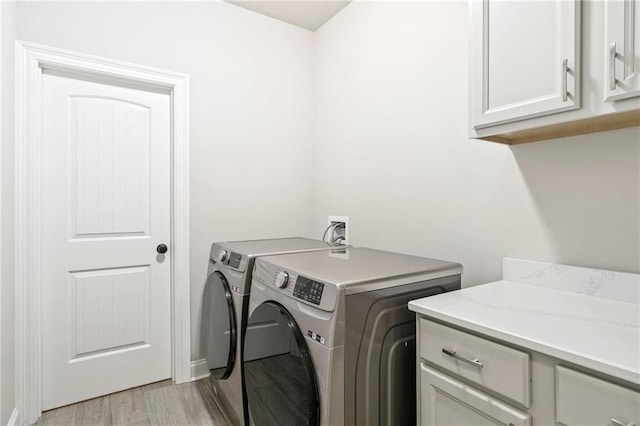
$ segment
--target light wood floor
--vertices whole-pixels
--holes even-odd
[[[90,400],[44,412],[35,426],[85,426],[120,425],[197,426],[201,425],[220,426],[227,426],[228,424],[216,400],[209,379],[176,385],[170,380],[159,382]]]

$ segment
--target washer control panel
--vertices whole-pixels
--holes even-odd
[[[324,284],[299,275],[298,275],[295,286],[293,292],[293,296],[317,305],[320,305],[321,300],[324,288]]]
[[[230,252],[229,256],[228,265],[229,266],[235,269],[239,269],[242,258],[242,255],[234,252]]]

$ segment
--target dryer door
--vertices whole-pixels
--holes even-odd
[[[243,360],[246,394],[251,418],[256,425],[319,425],[319,400],[315,373],[309,351],[303,335],[291,314],[281,305],[272,301],[261,304],[251,315],[249,324],[261,324],[264,331],[245,335]],[[274,340],[287,344],[274,344]]]
[[[236,317],[230,288],[224,275],[218,270],[209,275],[205,285],[202,310],[202,338],[207,364],[213,378],[219,380],[228,378],[234,366],[237,341]]]

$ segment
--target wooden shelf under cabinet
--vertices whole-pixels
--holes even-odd
[[[511,145],[527,143],[579,135],[606,131],[624,128],[640,126],[640,110],[633,110],[570,122],[551,125],[491,136],[484,137],[479,139]]]

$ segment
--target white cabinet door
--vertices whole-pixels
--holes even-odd
[[[470,45],[470,83],[472,128],[476,130],[500,124],[576,109],[580,107],[580,0],[534,0],[520,1],[498,0],[470,0],[472,27]]]
[[[43,241],[47,244],[43,261],[43,366],[43,382],[42,405],[44,410],[171,377],[170,281],[171,268],[168,256],[157,253],[157,245],[170,242],[170,163],[171,143],[170,96],[165,93],[142,90],[104,82],[45,72],[42,78],[43,154]]]
[[[640,424],[640,393],[591,376],[562,367],[556,366],[556,395],[557,421],[564,425],[573,426],[593,426],[606,425],[617,426],[636,425]]]
[[[605,62],[605,101],[613,101],[632,97],[640,96],[640,2],[636,0],[607,0],[605,4]]]
[[[481,426],[500,425],[527,426],[531,424],[531,416],[520,411],[482,392],[447,375],[439,372],[421,363],[421,424],[432,426],[453,426],[468,425]]]

